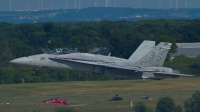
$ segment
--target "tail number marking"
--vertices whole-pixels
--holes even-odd
[[[161,51],[157,54],[157,56],[155,52],[152,52],[150,58],[150,60],[159,61],[161,59],[164,52],[165,51]]]

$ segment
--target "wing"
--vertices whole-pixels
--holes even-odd
[[[98,61],[84,60],[73,59],[59,58],[49,58],[50,60],[57,61],[63,61],[74,62],[86,64],[96,65],[100,65],[96,62]]]
[[[116,65],[103,65],[103,66],[111,68],[115,68],[120,69],[133,71],[138,72],[153,72],[153,70],[140,68],[135,66],[133,67],[134,66],[125,65],[127,66],[122,65],[124,66]]]
[[[156,70],[141,68],[136,66],[124,65],[120,65],[108,64],[99,62],[99,64],[97,61],[85,60],[66,59],[60,58],[48,58],[55,61],[67,61],[79,63],[94,65],[102,66],[105,67],[118,69],[130,71],[139,72],[153,72],[154,75],[161,76],[172,76],[176,77],[183,76],[193,76],[195,75],[182,74],[174,73],[158,72],[154,71]]]
[[[48,58],[55,61],[66,61],[80,63],[94,65],[102,66],[112,68],[120,69],[124,70],[128,70],[138,72],[154,72],[150,69],[145,69],[133,66],[127,65],[122,65],[108,64],[109,63],[113,63],[111,62],[99,62],[92,60],[94,61],[88,60],[83,60],[73,59],[59,58]],[[120,61],[119,63],[121,63]]]

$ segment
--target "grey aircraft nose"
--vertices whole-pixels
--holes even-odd
[[[20,57],[22,58],[18,58],[10,61],[12,63],[19,64],[26,65],[30,63],[30,59],[27,57]]]

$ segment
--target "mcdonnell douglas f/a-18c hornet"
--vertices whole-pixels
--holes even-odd
[[[61,49],[63,48],[56,49],[48,53],[46,53],[24,57],[18,58],[11,61],[9,62],[17,64],[39,67],[51,68],[62,69],[80,71],[89,72],[103,75],[116,76],[114,77],[129,78],[157,79],[172,78],[177,78],[180,76],[195,76],[193,75],[181,74],[170,68],[164,67],[162,67],[162,66],[167,55],[169,50],[171,49],[171,43],[165,42],[160,42],[155,48],[155,42],[153,41],[143,41],[143,42],[137,49],[130,57],[129,59],[124,59],[110,56],[110,55],[106,56],[97,54],[84,53],[76,52],[67,52],[67,49]]]

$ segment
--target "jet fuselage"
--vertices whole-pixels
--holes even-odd
[[[63,69],[68,70],[81,71],[95,73],[99,74],[112,76],[124,78],[153,78],[156,76],[152,73],[156,71],[159,72],[164,72],[171,73],[172,69],[171,68],[159,67],[146,67],[143,69],[148,71],[144,72],[141,72],[129,70],[125,70],[109,67],[105,67],[104,65],[123,66],[135,67],[134,66],[135,62],[134,61],[130,61],[126,59],[119,58],[110,56],[106,56],[94,54],[82,53],[73,53],[69,54],[58,55],[46,54],[42,54],[34,55],[26,57],[19,58],[11,61],[13,63],[15,63],[23,65],[27,65],[37,67],[42,67],[54,69]]]

